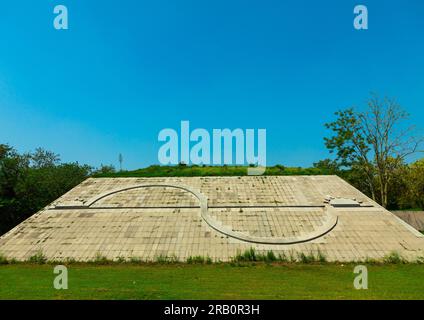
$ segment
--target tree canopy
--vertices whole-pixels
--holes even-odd
[[[420,148],[424,139],[415,131],[415,127],[407,124],[408,115],[394,99],[388,98],[381,99],[374,94],[368,101],[367,111],[357,112],[354,108],[350,108],[336,112],[336,120],[324,125],[333,132],[332,136],[325,138],[325,144],[331,153],[335,153],[336,156],[332,163],[334,167],[349,169],[353,174],[350,179],[356,182],[356,186],[370,195],[376,201],[385,207],[390,205],[389,193],[398,182],[394,180],[404,168],[406,158],[414,153],[423,152]]]
[[[19,154],[15,149],[8,145],[0,144],[0,234],[7,231],[57,198],[87,178],[93,171],[92,167],[85,165],[80,165],[77,163],[61,163],[59,156],[52,152],[41,149],[36,149],[34,153]]]

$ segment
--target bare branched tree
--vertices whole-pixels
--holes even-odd
[[[408,156],[418,152],[423,152],[420,147],[424,141],[423,137],[417,135],[414,126],[404,126],[405,121],[410,117],[394,99],[387,98],[381,99],[375,94],[368,100],[368,110],[364,112],[355,112],[353,108],[337,112],[338,120],[325,125],[337,134],[330,138],[325,138],[326,145],[330,152],[337,151],[337,160],[340,165],[363,171],[371,195],[373,199],[380,202],[382,206],[387,207],[389,186],[394,175],[395,170],[400,167]]]
[[[415,126],[402,127],[403,123],[409,116],[394,99],[386,98],[380,100],[375,94],[368,102],[369,111],[358,114],[361,124],[361,134],[366,138],[368,143],[371,147],[371,157],[373,157],[373,165],[375,166],[378,183],[381,204],[386,207],[388,203],[388,188],[395,171],[401,165],[407,157],[417,152],[422,152],[419,148],[424,139],[414,135],[415,131]]]

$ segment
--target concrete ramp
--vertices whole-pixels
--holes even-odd
[[[354,261],[370,258],[379,259],[394,251],[411,260],[424,256],[424,236],[341,179],[336,176],[248,176],[240,177],[98,178],[88,179],[54,202],[22,223],[0,238],[0,254],[23,261],[41,250],[47,258],[57,260],[74,259],[84,261],[93,259],[99,254],[110,259],[124,258],[129,259],[154,260],[159,256],[176,257],[183,261],[191,256],[208,256],[215,260],[228,261],[238,253],[253,247],[259,252],[273,251],[277,255],[295,256],[301,253],[307,254],[321,252],[330,261]]]

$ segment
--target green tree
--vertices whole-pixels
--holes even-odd
[[[53,167],[57,165],[60,161],[60,156],[50,151],[45,150],[41,148],[37,148],[34,153],[28,155],[29,158],[31,162],[31,166],[34,168]]]
[[[400,203],[403,208],[417,208],[424,209],[424,157],[405,168],[402,181],[405,187],[401,190],[401,194]]]
[[[3,143],[0,147],[0,234],[7,231],[45,206],[62,195],[85,179],[91,174],[92,168],[87,166],[76,163],[60,163],[59,156],[51,152],[40,149],[36,149],[35,153],[20,154],[13,148]]]
[[[390,187],[396,172],[404,163],[406,157],[420,151],[419,147],[423,139],[413,135],[414,126],[404,127],[404,121],[408,119],[408,115],[394,99],[386,98],[381,100],[375,95],[368,100],[368,109],[364,112],[357,112],[352,108],[336,112],[336,120],[326,124],[327,128],[333,131],[333,136],[325,138],[325,144],[331,153],[336,153],[336,161],[340,167],[345,167],[357,172],[357,179],[363,179],[366,189],[373,199],[387,208],[389,201],[388,197]]]
[[[105,165],[101,164],[101,166],[92,173],[95,174],[109,174],[116,173],[116,170],[114,166],[112,165]]]
[[[330,159],[323,159],[325,160],[321,160],[315,163],[313,163],[313,167],[319,169],[323,170],[325,172],[336,174],[340,172],[340,168],[339,164],[335,161]]]

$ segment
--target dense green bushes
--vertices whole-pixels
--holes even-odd
[[[48,204],[56,199],[88,177],[92,172],[92,168],[88,166],[82,166],[77,163],[60,163],[58,156],[50,152],[38,148],[34,153],[24,154],[20,154],[10,146],[6,145],[0,145],[0,234],[4,233]]]

